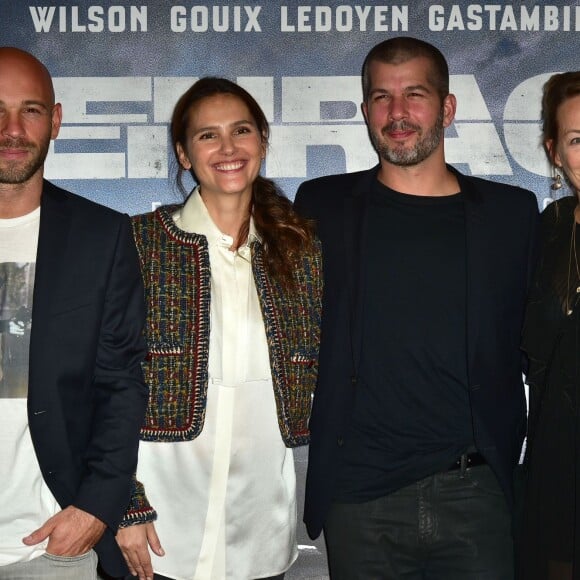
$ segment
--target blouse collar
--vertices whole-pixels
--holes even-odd
[[[192,192],[183,206],[173,212],[172,217],[175,224],[179,229],[189,233],[194,233],[202,235],[206,237],[210,245],[215,245],[230,248],[235,240],[230,236],[221,232],[211,217],[207,208],[200,194],[200,188],[198,185]],[[256,230],[253,217],[250,217],[249,234],[245,243],[238,249],[238,253],[244,258],[249,259],[251,244],[255,241],[262,242]]]

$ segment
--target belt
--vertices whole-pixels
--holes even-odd
[[[487,462],[483,456],[478,452],[474,452],[470,453],[465,453],[460,456],[456,461],[447,468],[447,471],[455,470],[460,469],[465,469],[481,465],[487,464]]]

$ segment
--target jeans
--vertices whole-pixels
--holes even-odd
[[[45,554],[27,562],[22,562],[0,567],[0,580],[97,580],[97,556],[93,549],[80,556],[73,557],[57,556]]]
[[[503,493],[491,469],[486,465],[454,470],[433,475],[379,499],[357,504],[333,503],[324,529],[332,580],[495,580],[514,580],[513,544],[510,513]]]

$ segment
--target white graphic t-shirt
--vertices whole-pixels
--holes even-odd
[[[59,510],[59,506],[43,480],[29,432],[27,412],[29,346],[30,342],[32,303],[39,227],[40,207],[31,213],[14,219],[0,219],[0,562],[1,566],[32,559],[44,553],[47,542],[31,547],[22,544],[22,539],[35,530]]]

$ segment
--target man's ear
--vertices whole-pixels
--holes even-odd
[[[51,133],[51,139],[55,140],[59,133],[62,121],[62,107],[60,103],[56,103],[52,109],[51,118],[52,122]]]
[[[443,103],[443,110],[444,114],[443,119],[443,124],[444,128],[449,127],[453,121],[455,117],[457,105],[457,101],[455,95],[450,93],[444,98]]]

